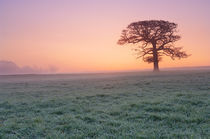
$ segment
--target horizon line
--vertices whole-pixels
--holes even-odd
[[[96,72],[98,71],[82,72],[65,72],[49,73],[22,73],[6,74],[1,74],[0,72],[0,76],[10,76],[27,75],[65,75],[69,74],[73,75],[84,74],[98,74],[115,73],[123,73],[138,72],[142,72],[153,71],[152,68],[148,68],[144,69],[130,70],[122,70],[106,71],[100,71]],[[161,67],[160,72],[163,71],[173,71],[177,70],[181,71],[184,70],[182,71],[193,70],[207,70],[209,69],[210,71],[210,65],[208,66],[192,66],[176,67],[170,67],[162,68]]]

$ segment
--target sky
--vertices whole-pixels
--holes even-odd
[[[33,71],[50,71],[62,73],[87,72],[121,71],[134,70],[153,69],[153,64],[144,63],[141,59],[136,59],[130,46],[119,46],[117,42],[121,35],[121,31],[127,27],[131,22],[146,20],[165,20],[177,23],[179,33],[182,38],[176,45],[182,47],[191,56],[185,59],[174,61],[167,57],[162,60],[159,64],[160,68],[177,67],[206,66],[210,66],[210,40],[209,36],[210,32],[210,20],[209,16],[210,10],[210,0],[118,0],[0,0],[0,63],[3,67],[5,63],[12,63],[21,68],[27,67]]]

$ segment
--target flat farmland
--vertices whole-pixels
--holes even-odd
[[[163,71],[157,74],[150,72],[115,73],[93,74],[75,74],[41,75],[10,75],[0,76],[0,138],[94,138],[186,138],[208,138],[210,135],[210,70],[195,70],[193,71]]]

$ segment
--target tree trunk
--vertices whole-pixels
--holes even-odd
[[[159,72],[159,68],[158,61],[154,61],[154,67],[153,71],[155,72]]]
[[[158,55],[156,47],[156,43],[153,43],[153,62],[154,60],[153,64],[154,62],[154,67],[153,71],[155,72],[159,72],[159,68],[158,61],[159,63],[158,59]]]

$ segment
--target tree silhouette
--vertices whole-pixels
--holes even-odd
[[[120,38],[118,41],[119,46],[120,45],[129,44],[133,44],[135,47],[134,51],[135,50],[138,58],[142,57],[144,62],[153,63],[154,63],[154,71],[159,71],[159,64],[158,66],[159,61],[161,61],[162,56],[169,56],[174,60],[175,58],[179,58],[179,59],[188,57],[189,55],[185,53],[187,52],[181,51],[182,47],[176,47],[174,46],[174,42],[178,41],[181,37],[180,36],[176,34],[177,30],[177,24],[170,22],[162,20],[147,20],[145,21],[134,22],[127,26],[128,27],[124,30],[123,30]]]

